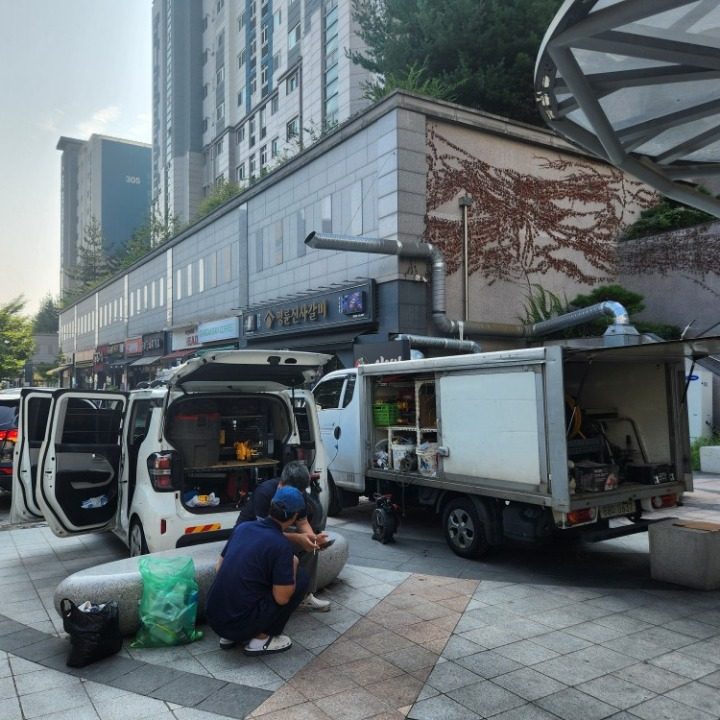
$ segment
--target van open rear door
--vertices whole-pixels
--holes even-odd
[[[22,389],[20,399],[18,436],[13,459],[13,479],[11,513],[11,522],[22,522],[42,519],[43,515],[38,503],[37,468],[40,450],[47,431],[47,424],[52,396],[52,390],[30,389]]]
[[[100,392],[59,390],[53,394],[47,435],[40,451],[39,476],[41,480],[38,497],[38,503],[53,533],[61,536],[114,529],[118,500],[121,454],[121,433],[127,399],[124,394]]]

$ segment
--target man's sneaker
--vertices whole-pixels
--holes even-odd
[[[330,611],[330,601],[318,599],[313,593],[308,593],[299,605],[300,608],[312,611],[321,612],[326,612]]]
[[[247,643],[243,649],[243,653],[249,656],[262,655],[282,652],[288,650],[292,645],[292,641],[287,635],[271,636],[264,640],[254,638]]]
[[[220,649],[224,650],[228,650],[234,648],[236,644],[236,641],[226,638],[220,637],[219,641],[219,645]]]

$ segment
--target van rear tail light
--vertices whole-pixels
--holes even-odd
[[[170,492],[174,490],[173,474],[174,466],[173,458],[174,454],[170,452],[151,453],[147,461],[150,480],[153,487],[156,491],[163,492]]]
[[[676,506],[677,502],[676,494],[668,494],[661,496],[656,496],[652,498],[652,508],[657,509],[672,507]]]
[[[160,522],[160,534],[162,535],[166,534],[167,530],[167,523],[166,519],[162,518]]]

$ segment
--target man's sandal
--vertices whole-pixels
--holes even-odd
[[[243,649],[244,654],[250,656],[262,655],[282,652],[288,650],[292,645],[292,640],[286,635],[269,636],[264,642],[256,639],[252,640],[245,645]]]

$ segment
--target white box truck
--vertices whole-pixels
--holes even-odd
[[[605,538],[647,529],[642,512],[680,504],[684,492],[692,490],[686,397],[688,380],[684,363],[718,351],[717,338],[687,342],[660,342],[630,346],[578,348],[551,346],[370,365],[328,373],[314,388],[335,510],[364,496],[391,493],[396,504],[430,506],[440,515],[446,540],[454,552],[463,557],[478,557],[505,538],[538,539],[561,533]],[[628,518],[617,527],[616,518]]]

